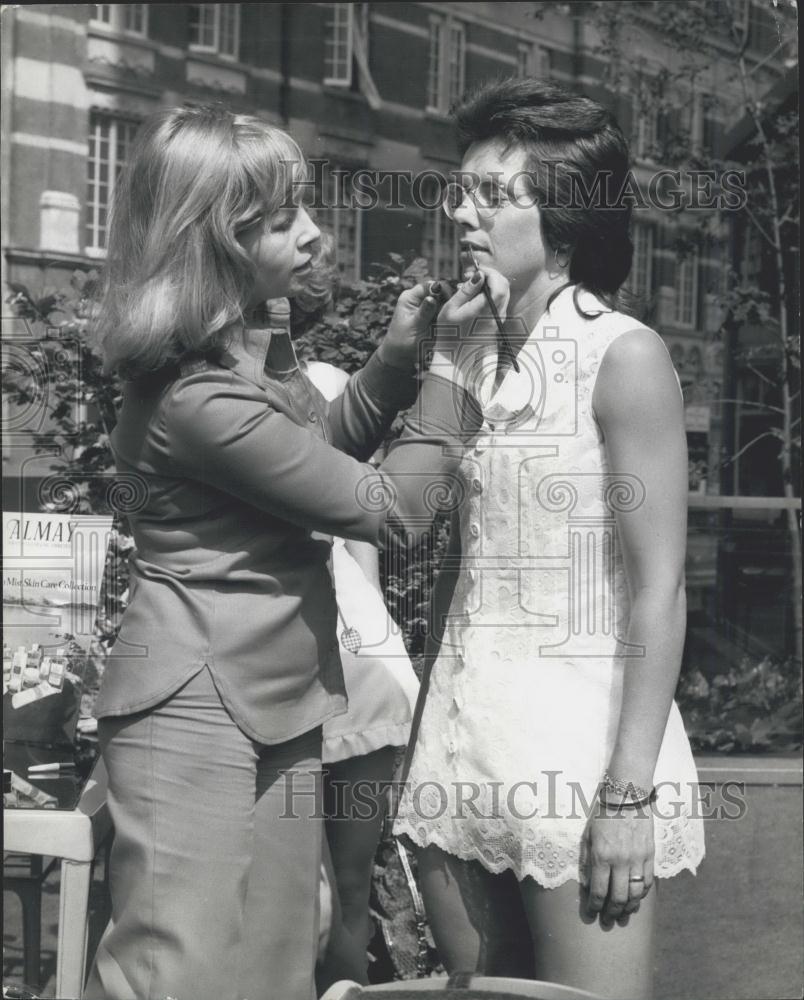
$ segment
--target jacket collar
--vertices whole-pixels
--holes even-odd
[[[283,340],[290,335],[290,307],[288,299],[276,299],[267,303],[257,318],[257,325],[233,324],[220,356],[219,363],[259,386],[263,386],[267,383],[266,364],[273,335],[281,335]]]

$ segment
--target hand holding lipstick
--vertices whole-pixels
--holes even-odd
[[[502,320],[489,290],[489,288],[485,281],[482,286],[485,299],[496,324],[498,333],[499,353],[501,355],[505,354],[510,360],[515,372],[519,373],[520,369],[515,354],[506,335]],[[474,249],[470,245],[468,249],[476,274],[481,272]]]
[[[500,331],[504,321],[510,296],[508,280],[496,270],[477,268],[457,289],[440,310],[434,328],[436,336],[435,351],[431,370],[459,383],[476,397],[480,397],[481,387],[490,373],[501,364]],[[442,288],[447,282],[437,282]]]

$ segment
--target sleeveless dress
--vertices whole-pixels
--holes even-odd
[[[332,573],[341,620],[338,627],[339,639],[345,625],[358,629],[363,643],[357,653],[349,651],[340,640],[340,653],[348,699],[348,712],[328,720],[323,727],[322,761],[325,765],[366,754],[388,746],[404,746],[408,739],[413,709],[417,697],[419,685],[398,627],[391,617],[380,593],[367,579],[358,563],[346,548],[343,539],[333,538]],[[332,365],[320,362],[308,362],[305,367],[308,376],[326,399],[333,399],[342,392],[348,376]]]
[[[433,844],[463,859],[475,859],[495,874],[508,869],[552,889],[571,879],[586,883],[584,832],[592,803],[614,746],[620,714],[624,665],[641,650],[626,643],[629,601],[614,515],[637,507],[644,497],[637,477],[609,472],[601,434],[590,404],[600,362],[612,340],[641,324],[608,308],[588,293],[578,293],[579,306],[596,318],[584,319],[575,308],[573,287],[558,295],[519,353],[520,373],[510,372],[492,397],[493,370],[481,395],[485,417],[480,436],[462,461],[457,499],[461,541],[461,564],[421,723],[407,787],[403,793],[394,832],[422,846]],[[698,866],[705,852],[695,764],[677,706],[673,702],[654,774],[658,795],[654,810],[656,876],[667,877]]]

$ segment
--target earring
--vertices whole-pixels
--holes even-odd
[[[556,267],[562,270],[566,269],[569,265],[570,261],[570,255],[568,247],[559,247],[554,252],[554,259]],[[558,256],[561,254],[563,255],[563,260]]]

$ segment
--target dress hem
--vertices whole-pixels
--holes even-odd
[[[584,886],[585,880],[581,878],[577,867],[563,871],[558,877],[550,878],[542,871],[525,870],[507,858],[496,864],[492,862],[478,850],[462,851],[457,850],[454,845],[449,845],[434,831],[429,832],[423,839],[405,823],[396,823],[393,832],[395,836],[406,836],[419,848],[434,846],[464,861],[476,861],[493,874],[498,874],[511,870],[519,882],[529,877],[546,889],[555,889],[573,880]],[[679,861],[671,865],[659,866],[655,868],[654,877],[664,879],[672,877],[686,870],[697,876],[697,870],[705,855],[705,848],[702,847],[699,855]]]
[[[326,724],[324,728],[324,735],[322,753],[322,761],[324,765],[338,763],[351,758],[368,754],[387,747],[404,747],[409,739],[410,722],[400,723],[378,726],[368,730],[357,732],[328,735]]]

